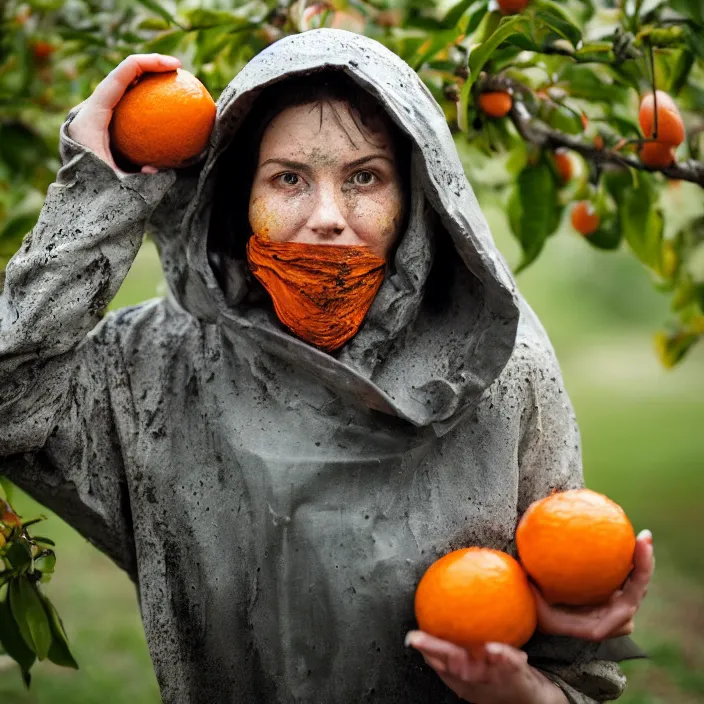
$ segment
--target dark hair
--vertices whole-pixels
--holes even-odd
[[[342,70],[324,69],[311,74],[295,76],[268,86],[259,95],[232,142],[220,157],[209,231],[209,249],[222,252],[233,258],[243,258],[245,245],[251,233],[248,215],[250,192],[259,157],[259,149],[265,129],[278,114],[289,107],[312,104],[320,107],[320,118],[322,123],[324,105],[337,101],[346,102],[351,117],[367,142],[373,143],[371,137],[383,126],[387,127],[392,140],[392,148],[401,182],[405,203],[410,206],[410,140],[395,124],[378,101]],[[401,232],[406,228],[403,221]]]

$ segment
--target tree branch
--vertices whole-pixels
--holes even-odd
[[[510,114],[511,119],[522,138],[528,142],[553,149],[560,147],[565,147],[581,154],[586,158],[596,164],[610,164],[630,167],[639,170],[661,173],[671,179],[682,180],[692,182],[704,188],[704,163],[694,160],[674,164],[668,167],[660,168],[647,166],[637,159],[606,148],[598,149],[592,142],[585,142],[582,138],[562,133],[552,129],[540,121],[534,120],[524,105],[516,100]]]
[[[541,121],[534,118],[521,100],[514,100],[509,117],[524,140],[542,147],[554,149],[564,147],[577,152],[596,165],[610,164],[633,168],[639,170],[660,173],[670,179],[687,181],[697,184],[704,189],[704,163],[694,160],[674,164],[668,167],[653,167],[645,165],[638,159],[604,147],[600,149],[592,142],[588,142],[578,136],[569,135],[553,129]],[[490,90],[511,90],[515,96],[517,93],[532,94],[531,89],[517,81],[503,76],[482,76],[483,85]]]

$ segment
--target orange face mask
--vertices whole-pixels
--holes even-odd
[[[366,246],[320,245],[290,242],[275,242],[253,235],[247,243],[247,256],[251,271],[271,296],[277,316],[296,336],[326,351],[336,350],[356,334],[384,278],[385,260],[372,253]]]

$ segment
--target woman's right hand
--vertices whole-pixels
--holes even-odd
[[[152,54],[133,54],[125,59],[102,80],[93,93],[84,103],[68,127],[68,134],[75,141],[88,148],[120,174],[126,173],[117,167],[111,153],[108,128],[115,107],[131,84],[145,72],[162,72],[175,70],[181,66],[180,59],[173,57],[154,53]],[[142,173],[156,173],[157,169],[151,166],[142,166]]]

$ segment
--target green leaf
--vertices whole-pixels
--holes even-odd
[[[54,606],[45,594],[39,592],[43,604],[50,624],[52,636],[52,641],[48,656],[49,660],[60,666],[73,668],[77,670],[79,667],[70,651],[68,640],[63,624]]]
[[[564,133],[576,135],[583,133],[583,125],[581,116],[563,106],[547,103],[545,103],[540,113],[541,119],[554,129]]]
[[[52,641],[52,634],[47,615],[35,585],[26,578],[15,578],[9,583],[8,600],[13,617],[17,623],[21,634],[25,642],[36,654],[39,660],[46,660]]]
[[[157,14],[165,20],[170,24],[178,24],[175,19],[167,10],[162,7],[154,0],[137,0],[139,3],[148,9]]]
[[[250,19],[232,11],[197,8],[183,12],[188,21],[190,29],[204,29],[218,27],[229,27],[236,25],[250,24]]]
[[[661,363],[667,368],[671,368],[680,362],[693,345],[700,339],[698,334],[680,330],[674,333],[670,333],[660,332],[656,334],[655,339],[656,350]]]
[[[169,21],[164,18],[147,17],[139,22],[137,26],[138,29],[153,30],[165,30],[170,28],[171,24]]]
[[[527,166],[519,175],[509,206],[509,219],[511,227],[522,248],[523,256],[516,273],[522,271],[538,257],[547,238],[556,231],[559,222],[561,210],[558,198],[558,188],[550,165],[543,158],[536,164]]]
[[[701,0],[670,0],[669,4],[671,8],[679,12],[700,25],[704,25],[704,4],[702,4]]]
[[[687,49],[659,49],[655,54],[656,77],[657,85],[663,90],[671,94],[676,95],[686,83],[694,63],[695,58],[693,53]]]
[[[55,542],[53,540],[46,537],[38,536],[34,536],[33,538],[35,542],[43,544],[47,544],[53,546],[55,546]]]
[[[42,575],[50,575],[55,571],[56,557],[52,551],[46,551],[46,553],[41,555],[34,560],[34,569],[42,573]]]
[[[480,71],[499,45],[511,36],[519,33],[528,26],[528,18],[522,15],[514,15],[502,19],[497,28],[489,38],[480,46],[476,49],[472,51],[469,57],[468,66],[470,72],[470,76],[467,82],[476,80]]]
[[[0,601],[0,641],[6,653],[17,662],[21,669],[23,674],[23,678],[28,687],[29,675],[29,671],[36,660],[36,655],[26,644],[14,619],[7,601]]]
[[[576,47],[582,39],[582,33],[580,29],[574,21],[565,10],[556,3],[549,0],[533,0],[533,6],[535,9],[535,17],[551,29],[555,33],[568,40]]]
[[[188,32],[181,30],[174,30],[162,34],[145,43],[143,47],[145,53],[152,52],[166,54],[172,54],[177,48],[188,34]]]
[[[622,239],[622,233],[619,222],[617,218],[611,218],[610,220],[602,222],[596,231],[584,237],[585,242],[598,249],[605,250],[612,250],[616,249],[620,246]]]
[[[661,258],[664,229],[664,219],[662,211],[654,206],[654,190],[650,176],[641,173],[638,182],[633,188],[623,190],[618,204],[621,228],[624,236],[634,254],[646,266],[656,271],[660,271],[662,266]]]
[[[560,73],[561,80],[566,82],[566,88],[572,98],[580,98],[592,101],[614,102],[622,100],[625,92],[623,88],[608,82],[604,75],[604,70],[597,67],[569,63],[564,65]]]
[[[477,3],[476,0],[461,0],[457,4],[450,8],[440,24],[446,28],[455,28],[464,14],[472,5],[486,5],[486,2]]]
[[[10,563],[14,571],[21,573],[25,572],[32,564],[32,557],[31,548],[26,539],[20,537],[12,541],[5,553],[5,557]]]

